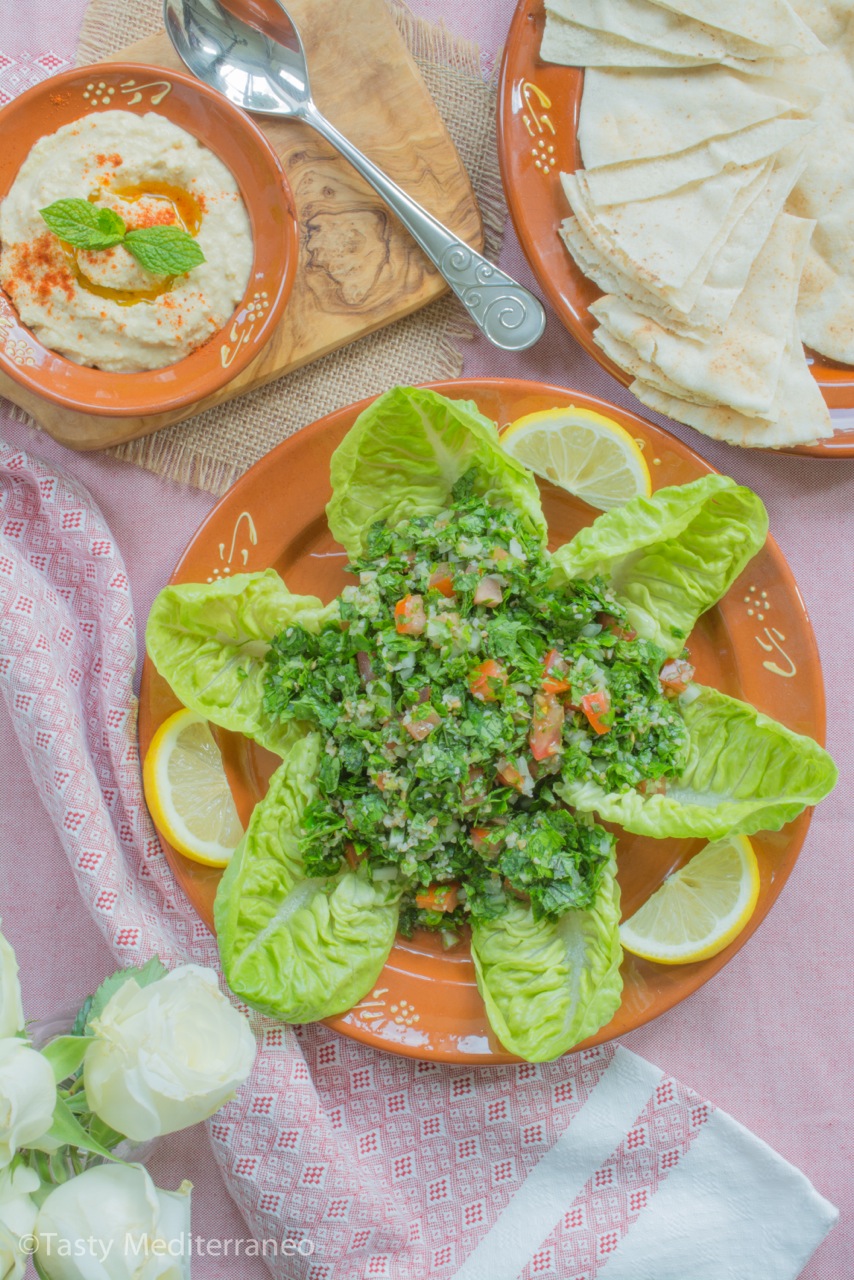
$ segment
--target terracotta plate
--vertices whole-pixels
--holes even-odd
[[[254,259],[246,292],[223,330],[189,356],[159,370],[131,373],[109,373],[76,364],[45,348],[21,322],[5,294],[0,290],[0,369],[29,390],[68,409],[109,416],[134,416],[164,412],[194,403],[226,384],[258,355],[274,331],[292,287],[298,256],[297,218],[291,190],[278,157],[257,126],[219,94],[188,74],[135,63],[112,63],[68,71],[47,80],[21,95],[0,112],[4,143],[0,156],[0,201],[7,194],[33,145],[42,137],[82,117],[108,110],[161,114],[197,138],[223,161],[238,183],[252,228]]]
[[[324,510],[330,495],[329,456],[369,400],[323,418],[275,448],[233,486],[194,535],[170,581],[212,581],[233,573],[275,567],[294,591],[332,599],[346,583],[345,559],[329,533]],[[812,630],[794,580],[776,544],[771,539],[724,601],[703,618],[689,641],[699,680],[746,700],[800,732],[824,741],[824,697],[819,661]],[[465,944],[445,953],[433,935],[423,933],[409,941],[399,939],[375,988],[354,1010],[329,1021],[340,1032],[374,1046],[409,1056],[478,1063],[512,1061],[490,1032]],[[748,927],[731,946],[710,961],[663,968],[626,955],[624,1000],[618,1014],[588,1045],[628,1032],[687,997],[727,963],[766,915],[792,868],[810,823],[807,812],[780,832],[755,837],[762,886],[758,906]],[[640,418],[590,396],[538,383],[498,379],[449,381],[436,387],[450,397],[474,398],[483,412],[501,425],[532,411],[570,403],[600,410],[626,426],[643,447],[656,487],[691,481],[713,469],[682,442]],[[620,833],[617,853],[625,914],[632,914],[662,880],[703,846],[700,840],[652,840]],[[220,740],[237,805],[244,823],[263,794],[276,759],[239,735],[221,733]],[[543,498],[553,546],[560,545],[596,517],[591,507],[544,483]],[[156,728],[179,704],[147,660],[142,673],[139,740],[144,754]],[[175,874],[202,918],[211,925],[213,900],[220,873],[193,864],[163,845]]]
[[[545,20],[543,0],[519,0],[506,43],[499,89],[498,149],[504,186],[517,235],[541,287],[570,332],[605,369],[626,386],[633,380],[594,343],[592,335],[597,323],[587,308],[603,292],[581,272],[557,235],[557,228],[570,211],[560,183],[560,171],[573,172],[582,164],[576,132],[583,84],[583,70],[541,62],[538,54]],[[790,452],[833,458],[854,456],[854,369],[808,352],[806,357],[831,409],[836,435],[814,446],[799,446]]]

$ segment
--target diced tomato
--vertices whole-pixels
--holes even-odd
[[[528,741],[535,760],[540,761],[558,754],[561,750],[562,742],[562,733],[565,716],[564,708],[553,693],[542,692],[534,694],[533,703],[533,711]]]
[[[472,843],[479,852],[486,843],[489,837],[489,829],[484,827],[472,827],[470,832]]]
[[[555,694],[568,691],[570,687],[570,682],[564,678],[568,670],[568,664],[558,650],[553,648],[546,655],[543,665],[545,674],[542,683],[543,691],[550,694]]]
[[[480,580],[475,590],[473,600],[475,605],[483,605],[489,607],[495,607],[503,602],[503,582],[497,575],[484,575]]]
[[[521,792],[525,784],[525,779],[515,763],[507,758],[502,756],[497,763],[497,777],[502,784],[516,789]]]
[[[459,884],[454,881],[447,884],[435,884],[415,895],[416,906],[425,910],[443,913],[453,912],[458,904]]]
[[[364,859],[366,855],[363,853],[358,853],[353,843],[349,841],[345,844],[345,858],[352,870],[357,870],[360,864]]]
[[[600,613],[597,617],[597,619],[604,629],[608,630],[617,638],[625,640],[633,640],[637,638],[637,633],[634,629],[624,627],[618,623],[616,619],[611,615],[604,613]]]
[[[609,732],[611,725],[604,720],[610,710],[610,698],[607,690],[600,690],[583,696],[580,703],[581,709],[591,726],[597,734],[603,735]]]
[[[686,691],[694,676],[695,668],[692,664],[680,657],[666,662],[660,670],[659,679],[662,690],[667,697],[675,697]]]
[[[470,833],[472,844],[477,852],[488,859],[496,856],[504,843],[504,837],[500,829],[495,827],[472,827]]]
[[[396,629],[399,634],[419,635],[424,632],[426,625],[426,618],[422,596],[418,594],[408,594],[396,603],[394,612]]]
[[[469,687],[473,697],[481,701],[488,702],[497,701],[500,691],[508,684],[508,674],[503,665],[493,659],[488,659],[476,666],[469,676]]]
[[[666,793],[666,781],[662,778],[658,779],[646,779],[641,781],[637,786],[637,791],[643,795],[657,795]]]
[[[444,562],[437,565],[435,569],[431,574],[429,580],[429,588],[434,589],[438,591],[447,598],[453,598],[455,595],[453,584],[451,567],[448,563]]]
[[[558,649],[553,648],[548,651],[543,661],[543,670],[547,674],[563,675],[568,669],[568,664]]]
[[[403,718],[402,723],[405,730],[415,741],[422,741],[428,737],[442,722],[441,716],[436,711],[432,710],[424,716],[414,719],[408,714]]]
[[[356,656],[357,664],[361,678],[366,685],[372,682],[376,677],[369,654],[363,651],[357,651]]]
[[[526,891],[519,889],[506,877],[503,882],[503,886],[506,892],[521,901],[526,902],[530,902],[530,896]]]

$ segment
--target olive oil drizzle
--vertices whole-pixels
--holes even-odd
[[[189,190],[169,183],[152,181],[144,184],[113,188],[113,193],[121,199],[133,203],[145,197],[168,203],[172,209],[176,224],[193,236],[197,235],[202,223],[203,215],[199,201]],[[64,251],[75,279],[81,289],[96,296],[115,302],[120,306],[132,306],[142,303],[149,303],[173,288],[176,276],[165,277],[148,289],[132,290],[116,289],[96,283],[87,276],[80,265],[78,258],[79,250],[63,241]],[[96,191],[89,196],[91,203],[97,203],[101,193]]]

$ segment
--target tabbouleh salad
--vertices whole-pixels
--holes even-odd
[[[613,791],[662,791],[683,766],[689,746],[685,722],[671,701],[685,689],[694,671],[684,658],[667,660],[663,649],[629,629],[624,610],[602,576],[553,588],[551,558],[517,511],[490,504],[476,494],[474,471],[457,482],[448,509],[389,527],[382,520],[371,528],[365,555],[348,565],[360,580],[340,594],[340,617],[313,634],[294,624],[275,637],[267,657],[264,710],[273,716],[310,722],[326,737],[316,796],[303,815],[301,846],[307,876],[333,876],[344,864],[366,863],[374,880],[402,881],[400,930],[409,935],[415,927],[441,929],[446,946],[454,945],[463,922],[494,919],[506,912],[509,894],[530,902],[535,918],[555,919],[569,909],[590,907],[612,852],[613,837],[588,814],[572,812],[554,793],[553,784],[561,779],[593,780]]]

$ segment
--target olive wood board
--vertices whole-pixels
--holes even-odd
[[[299,259],[293,291],[274,335],[257,359],[219,391],[184,409],[142,417],[112,417],[72,412],[47,402],[0,372],[0,393],[26,411],[57,441],[77,451],[105,448],[147,435],[258,387],[417,310],[445,292],[448,287],[380,199],[337,152],[302,122],[254,117],[279,156],[292,186],[299,219]],[[315,100],[328,119],[414,197],[473,248],[482,248],[482,222],[470,181],[450,136],[384,0],[289,0],[289,9],[302,34]],[[104,61],[138,61],[169,69],[185,69],[163,30]]]

